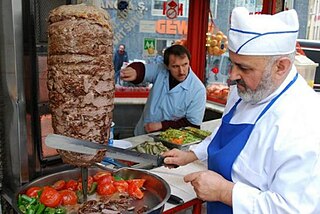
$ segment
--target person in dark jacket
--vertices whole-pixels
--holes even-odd
[[[115,52],[113,60],[114,67],[115,73],[115,84],[119,83],[120,70],[123,65],[124,62],[129,62],[128,55],[126,51],[125,50],[125,46],[124,44],[120,44],[118,47],[118,50]]]

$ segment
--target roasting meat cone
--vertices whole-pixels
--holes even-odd
[[[109,130],[112,120],[112,113],[114,106],[114,70],[112,62],[113,52],[113,31],[110,18],[106,11],[97,8],[93,6],[88,6],[87,5],[64,5],[56,8],[50,11],[48,19],[48,84],[49,93],[50,107],[52,115],[52,125],[55,133],[79,139],[89,140],[89,141],[107,144],[109,137]],[[104,156],[105,151],[100,151],[94,156],[59,150],[58,151],[64,162],[78,166],[89,166],[96,162],[100,162]]]

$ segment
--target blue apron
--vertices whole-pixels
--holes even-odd
[[[212,140],[208,147],[208,169],[216,172],[223,176],[226,180],[232,181],[231,176],[232,165],[239,154],[244,147],[254,127],[257,122],[268,110],[273,104],[296,80],[298,76],[298,72],[291,82],[274,98],[270,102],[262,111],[257,119],[254,124],[230,124],[231,119],[238,104],[240,103],[241,99],[238,100],[232,108],[222,119],[222,123],[215,136]],[[232,207],[220,202],[207,202],[207,214],[225,214],[232,213]]]

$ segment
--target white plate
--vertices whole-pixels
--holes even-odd
[[[113,142],[113,146],[116,147],[125,149],[130,148],[132,147],[132,143],[128,141],[122,140],[114,140]]]

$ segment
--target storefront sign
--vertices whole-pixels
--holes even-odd
[[[101,3],[101,7],[105,9],[118,9],[118,0],[113,0],[115,1],[109,0],[102,0]],[[142,11],[147,10],[147,6],[146,8],[144,1],[143,3],[142,1],[135,4],[131,4],[133,3],[130,1],[128,1],[128,5],[127,9],[130,10]]]
[[[156,23],[156,32],[160,34],[178,34],[182,35],[182,34],[186,35],[187,33],[187,29],[188,25],[187,21],[183,20],[158,20]]]
[[[156,44],[156,43],[155,39],[151,38],[144,38],[144,55],[149,56],[155,56],[156,52],[155,50]]]
[[[177,0],[168,0],[167,2],[163,2],[163,15],[165,15],[170,19],[175,19],[178,15],[182,16],[183,14],[183,4],[179,4],[179,1]]]

